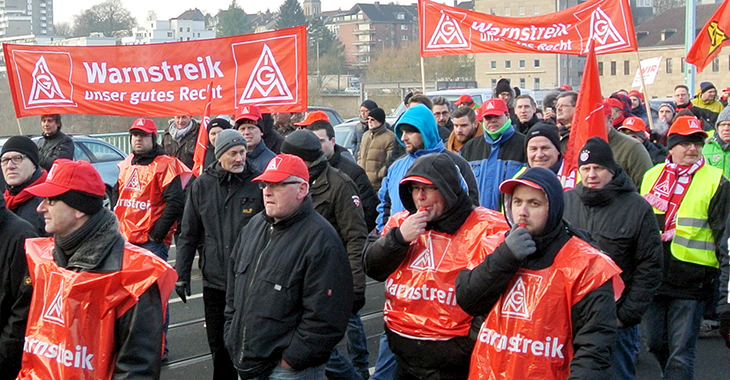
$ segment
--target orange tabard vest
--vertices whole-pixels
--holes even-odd
[[[619,298],[624,286],[619,276],[621,271],[611,259],[582,240],[572,237],[560,250],[551,266],[542,270],[520,269],[509,282],[508,291],[503,294],[494,306],[481,327],[471,359],[469,380],[522,379],[566,379],[569,374],[569,366],[573,356],[571,308],[587,294],[613,278],[615,300]]]
[[[115,211],[118,220],[121,233],[130,243],[146,243],[149,239],[148,233],[163,212],[165,205],[162,195],[166,187],[179,175],[184,188],[193,173],[180,161],[174,157],[166,155],[159,155],[148,165],[132,165],[132,154],[123,161],[118,164],[120,170],[118,183],[119,187],[119,198],[116,204]],[[167,246],[171,244],[175,226],[172,227],[163,241]]]
[[[74,379],[111,379],[116,364],[115,339],[115,321],[136,304],[139,298],[152,284],[157,283],[163,304],[167,301],[177,278],[175,271],[165,262],[146,250],[126,243],[121,271],[109,273],[77,272],[62,268],[55,264],[52,252],[54,247],[53,238],[26,239],[26,248],[30,276],[34,285],[25,339],[21,370],[17,379],[59,380]]]
[[[397,269],[387,278],[385,286],[385,295],[384,320],[389,329],[399,334],[410,338],[424,340],[446,340],[458,336],[467,336],[473,318],[457,305],[455,294],[455,281],[459,272],[467,268],[471,269],[483,261],[485,252],[481,247],[485,236],[494,236],[509,228],[500,213],[479,206],[473,211],[459,230],[453,235],[428,230],[411,243],[406,257]],[[392,216],[382,231],[383,236],[390,228],[400,226],[409,215],[409,211],[402,211]]]

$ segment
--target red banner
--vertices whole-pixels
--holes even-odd
[[[205,158],[208,147],[209,139],[208,126],[211,120],[210,116],[211,114],[212,99],[209,98],[207,105],[206,105],[198,132],[193,158],[194,164],[192,170],[194,176],[199,177],[205,168],[204,165]],[[209,90],[212,86],[212,82],[208,87]]]
[[[258,105],[263,112],[304,112],[307,105],[307,63],[306,27],[299,26],[276,31],[207,40],[143,45],[71,47],[3,44],[6,66],[17,117],[45,114],[90,114],[132,116],[163,116],[200,114],[208,102],[212,100],[212,114],[234,114],[237,106],[244,104]],[[206,88],[213,81],[212,89]]]
[[[558,12],[532,17],[500,17],[447,6],[427,0],[419,0],[418,4],[421,51],[422,57],[482,53],[554,53],[576,55],[587,55],[590,40],[594,41],[596,54],[637,51],[637,46],[632,17],[628,0],[590,0]]]
[[[730,33],[730,7],[728,7],[729,0],[725,0],[702,28],[698,34],[686,57],[686,62],[695,65],[698,72],[702,72],[705,67],[719,54],[723,46],[730,44],[727,33]]]

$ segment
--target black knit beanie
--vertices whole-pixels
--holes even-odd
[[[540,136],[545,137],[555,146],[558,151],[560,151],[560,140],[557,127],[553,124],[548,123],[544,122],[538,122],[526,132],[525,145],[526,148],[530,139]]]
[[[385,113],[383,109],[379,108],[375,108],[371,110],[370,111],[368,116],[373,118],[383,124],[385,123]]]
[[[39,159],[39,151],[37,146],[31,139],[26,136],[19,135],[11,137],[3,144],[2,149],[1,155],[7,152],[17,152],[26,155],[36,167],[38,167]]]
[[[611,148],[607,142],[599,137],[591,137],[581,149],[578,159],[578,167],[587,164],[596,164],[605,167],[610,171],[615,174],[619,166],[615,161],[613,153]]]
[[[511,88],[509,79],[501,78],[498,82],[495,89],[495,94],[494,92],[493,97],[497,97],[500,93],[507,92],[512,93],[512,88]]]
[[[364,100],[360,106],[362,107],[366,107],[367,109],[371,111],[376,108],[378,108],[378,106],[376,102],[372,100],[368,99],[366,100]]]
[[[293,132],[287,136],[281,146],[281,153],[296,155],[306,162],[315,162],[323,153],[321,150],[321,144],[318,137],[312,132],[313,131],[300,129]]]
[[[103,208],[103,197],[75,190],[69,190],[69,191],[51,199],[61,200],[69,206],[82,212],[87,215],[91,215],[95,214]]]

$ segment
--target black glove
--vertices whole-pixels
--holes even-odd
[[[721,335],[724,340],[727,347],[730,348],[730,312],[726,312],[720,315],[720,328],[719,330]]]
[[[505,243],[509,249],[518,260],[522,260],[536,251],[536,245],[534,241],[526,228],[515,226],[510,232],[505,239]]]
[[[364,293],[355,293],[354,296],[354,301],[352,310],[352,314],[355,314],[363,308],[366,302],[365,295]]]
[[[186,296],[190,296],[191,294],[191,287],[188,281],[178,281],[175,285],[175,290],[180,299],[185,303],[187,302]]]

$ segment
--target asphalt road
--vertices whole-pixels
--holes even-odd
[[[188,303],[182,303],[173,291],[170,300],[170,323],[168,335],[169,359],[162,367],[162,380],[204,380],[212,378],[212,363],[205,333],[201,275],[195,261],[192,276],[192,296],[188,297]],[[730,352],[719,337],[700,339],[697,346],[697,358],[695,379],[702,380],[730,379]],[[368,278],[367,303],[361,312],[367,338],[370,357],[371,372],[376,360],[379,338],[382,331],[383,284]],[[637,380],[660,379],[660,370],[657,363],[649,353],[641,352],[637,361]],[[173,245],[170,251],[170,263],[174,266],[175,250]],[[344,354],[345,349],[339,351]]]

